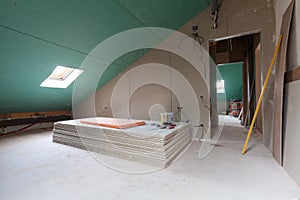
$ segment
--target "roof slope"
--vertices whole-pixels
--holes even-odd
[[[40,84],[52,71],[58,65],[63,65],[78,68],[88,53],[98,44],[110,36],[129,29],[147,26],[157,26],[176,30],[209,5],[207,0],[182,0],[178,1],[168,0],[141,0],[137,1],[131,0],[91,0],[87,1],[75,0],[26,0],[2,0],[0,8],[0,88],[0,113],[25,112],[30,111],[71,110],[73,84],[66,89],[41,88]],[[143,50],[122,56],[111,65],[104,80],[99,84],[99,88],[148,51]]]

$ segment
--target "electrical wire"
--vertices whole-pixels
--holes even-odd
[[[198,140],[199,143],[203,142],[200,140],[203,139],[204,133],[208,132],[206,131],[208,130],[205,130],[204,126],[201,126],[202,130],[201,131],[201,135]]]
[[[202,63],[204,67],[203,66],[204,70],[204,76],[206,80],[207,78],[207,73],[206,69],[205,64],[203,61],[203,56],[202,58],[203,51],[203,47],[202,49],[201,45],[203,42],[204,38],[201,36],[197,34],[197,35],[192,34],[194,40],[193,41],[193,49],[196,55],[196,56],[201,63]],[[188,39],[192,38],[191,37],[187,35],[184,37],[180,39],[182,40],[180,40],[177,48],[179,49],[180,48],[183,41],[183,40]],[[200,46],[199,50],[200,48],[200,56],[197,52],[195,47],[197,46]],[[198,45],[197,45],[197,41],[200,44]]]
[[[203,66],[204,70],[204,76],[206,80],[207,78],[207,73],[206,69],[205,64],[203,61],[203,47],[201,47],[200,38],[198,38],[199,45],[197,45],[196,44],[196,40],[194,40],[193,45],[193,49],[196,53],[196,48],[197,46],[199,47],[200,45],[200,51],[199,55],[197,52],[196,55],[198,59],[203,65],[204,67]],[[201,37],[200,35],[199,37]]]
[[[201,98],[201,102],[203,106],[204,107],[208,109],[210,112],[211,109],[209,105],[209,103],[205,102],[204,98]]]
[[[48,121],[43,121],[35,122],[19,129],[17,130],[11,131],[6,133],[0,134],[0,137],[6,136],[18,133],[24,131],[37,124],[46,123],[53,122],[55,121],[50,121],[50,120]]]

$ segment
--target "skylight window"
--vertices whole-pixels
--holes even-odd
[[[61,66],[57,66],[51,74],[41,83],[40,87],[60,88],[66,88],[79,76],[83,73],[83,70],[70,68],[68,67]]]

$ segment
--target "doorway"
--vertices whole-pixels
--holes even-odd
[[[210,69],[211,73],[210,74],[211,85],[217,85],[216,95],[211,95],[217,98],[214,102],[216,102],[216,106],[218,114],[227,115],[234,117],[239,117],[241,125],[248,127],[252,121],[256,107],[256,102],[257,102],[261,91],[262,85],[261,79],[262,75],[261,66],[261,35],[260,30],[256,32],[248,33],[210,40],[209,41],[209,53],[216,65],[215,69]],[[262,133],[262,113],[260,108],[254,127]],[[220,98],[220,87],[223,81],[226,96],[225,98]],[[222,99],[226,102],[220,102],[220,99]]]

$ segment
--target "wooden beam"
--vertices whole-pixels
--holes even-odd
[[[293,82],[299,80],[300,80],[300,66],[298,67],[296,67],[296,68],[285,73],[285,83],[288,83]]]
[[[37,112],[28,112],[16,113],[12,113],[4,114],[0,113],[0,119],[9,119],[24,118],[41,117],[41,116],[45,117],[52,116],[69,115],[73,114],[72,113],[72,112],[68,110],[65,110],[61,111],[55,111]]]

